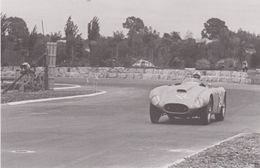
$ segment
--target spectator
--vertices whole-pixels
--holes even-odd
[[[248,70],[248,64],[246,60],[242,62],[242,68],[243,72],[247,72]]]

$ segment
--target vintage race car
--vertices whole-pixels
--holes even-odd
[[[215,120],[220,121],[224,120],[226,109],[226,90],[222,87],[213,87],[203,84],[199,79],[191,78],[185,78],[183,82],[171,85],[166,85],[155,88],[151,91],[149,96],[150,102],[150,119],[152,123],[157,123],[162,115],[168,115],[169,119],[180,118],[186,118],[199,117],[202,124],[206,125],[210,123],[214,115],[215,116]]]

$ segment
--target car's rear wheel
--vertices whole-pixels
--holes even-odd
[[[225,116],[226,110],[226,95],[225,93],[224,99],[224,103],[221,108],[220,113],[216,114],[215,115],[215,119],[218,121],[223,121]]]
[[[200,120],[203,125],[208,125],[211,121],[211,115],[213,108],[213,101],[212,97],[210,97],[208,105],[204,108],[203,109],[201,112],[200,116]]]
[[[159,120],[162,114],[160,109],[159,109],[155,106],[151,104],[150,105],[150,119],[152,123],[158,123]]]

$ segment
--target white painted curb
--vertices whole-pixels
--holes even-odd
[[[6,103],[8,105],[17,105],[30,103],[43,102],[57,100],[71,99],[76,98],[88,97],[100,95],[107,93],[106,91],[102,91],[95,93],[91,94],[79,95],[73,96],[59,97],[51,98],[39,99],[29,100],[21,101]]]
[[[240,133],[238,134],[223,140],[212,145],[208,147],[202,149],[185,157],[181,159],[179,159],[175,161],[174,162],[161,167],[162,168],[169,168],[171,166],[175,166],[180,163],[184,161],[185,161],[185,159],[189,158],[202,152],[208,149],[212,148],[221,144],[227,141],[229,141],[238,137],[240,137],[248,134],[250,133]]]

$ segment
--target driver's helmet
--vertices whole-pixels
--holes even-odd
[[[197,71],[193,73],[192,77],[196,79],[200,79],[201,77],[201,76],[200,72]]]
[[[22,69],[30,69],[30,64],[26,62],[22,63],[23,64],[19,67]]]

